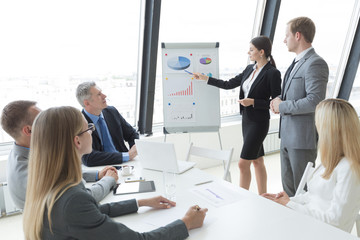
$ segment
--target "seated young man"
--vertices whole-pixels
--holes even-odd
[[[32,125],[34,120],[41,110],[36,106],[36,102],[30,101],[20,101],[22,100],[9,103],[8,105],[4,107],[1,117],[1,123],[2,127],[15,141],[12,149],[9,155],[7,165],[7,181],[9,189],[9,192],[15,204],[18,208],[23,209],[25,202],[26,189],[27,185],[28,167],[28,158],[30,149],[31,131]],[[86,190],[99,202],[109,193],[111,188],[115,185],[118,178],[117,170],[113,167],[107,167],[100,171],[83,171],[83,177],[86,181],[91,182],[100,180]]]

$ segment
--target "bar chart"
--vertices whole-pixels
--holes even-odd
[[[191,81],[189,86],[186,89],[175,92],[169,94],[168,96],[174,97],[175,96],[192,96],[193,94],[193,82]]]

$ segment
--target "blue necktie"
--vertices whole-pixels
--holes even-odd
[[[109,134],[107,134],[106,124],[104,119],[101,117],[99,117],[99,125],[101,133],[102,138],[102,142],[103,146],[105,152],[113,152],[114,149],[113,149],[110,138]]]

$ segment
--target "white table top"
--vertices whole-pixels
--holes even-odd
[[[208,174],[196,168],[194,168],[178,176],[177,181],[176,207],[168,210],[156,210],[149,208],[143,207],[136,213],[114,218],[115,221],[119,221],[134,230],[142,232],[149,231],[183,217],[188,208],[193,205],[197,204],[201,207],[205,207],[209,209],[202,228],[191,230],[190,235],[188,239],[204,239],[209,240],[222,238],[227,240],[238,239],[275,239],[279,240],[284,239],[300,240],[309,239],[325,239],[329,240],[334,239],[357,239],[355,236],[317,220],[312,217],[305,215],[273,202],[221,179],[217,179],[211,176],[209,176],[215,180],[211,183],[195,186],[193,178],[199,181],[199,176],[205,178],[209,178]],[[142,170],[138,162],[130,162],[129,165],[135,165],[135,170],[134,175],[145,177],[146,180],[152,180],[155,182],[156,192],[124,195],[117,195],[109,194],[101,203],[124,200],[134,198],[140,199],[160,195],[164,195],[163,181],[161,172],[148,170]],[[232,193],[229,197],[235,199],[235,202],[221,206],[216,206],[208,200],[195,193],[196,189],[205,189],[220,188],[224,189],[225,193]]]
[[[142,232],[149,231],[177,219],[183,217],[188,208],[193,205],[197,204],[201,207],[205,207],[209,209],[202,228],[191,230],[190,235],[188,239],[204,239],[208,240],[217,239],[235,240],[242,239],[268,239],[285,240],[324,239],[330,240],[349,239],[358,239],[357,237],[308,216],[298,213],[294,211],[220,179],[216,179],[211,183],[205,184],[198,186],[194,186],[194,179],[205,178],[210,176],[196,168],[194,168],[178,176],[177,181],[177,193],[176,198],[177,206],[173,208],[164,210],[156,210],[146,207],[140,208],[138,212],[124,216],[114,218],[115,221],[119,221],[134,230]],[[152,180],[155,182],[156,192],[143,193],[139,194],[117,195],[109,194],[101,203],[124,200],[134,198],[140,199],[164,194],[163,181],[161,172],[146,170],[142,170],[137,161],[128,163],[128,165],[135,165],[135,170],[134,175],[145,177],[146,180]],[[3,218],[0,218],[0,233],[3,239],[23,239],[22,224],[22,215],[17,215]],[[231,194],[230,198],[237,200],[232,203],[217,207],[204,198],[195,193],[194,190],[207,188],[212,189],[212,187],[221,187],[226,192]],[[103,167],[97,167],[98,170]]]

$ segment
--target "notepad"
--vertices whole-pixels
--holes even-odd
[[[155,191],[155,185],[153,181],[144,181],[142,182],[137,182],[123,183],[117,184],[113,191],[114,195],[132,194],[137,193],[147,192],[151,192]]]

